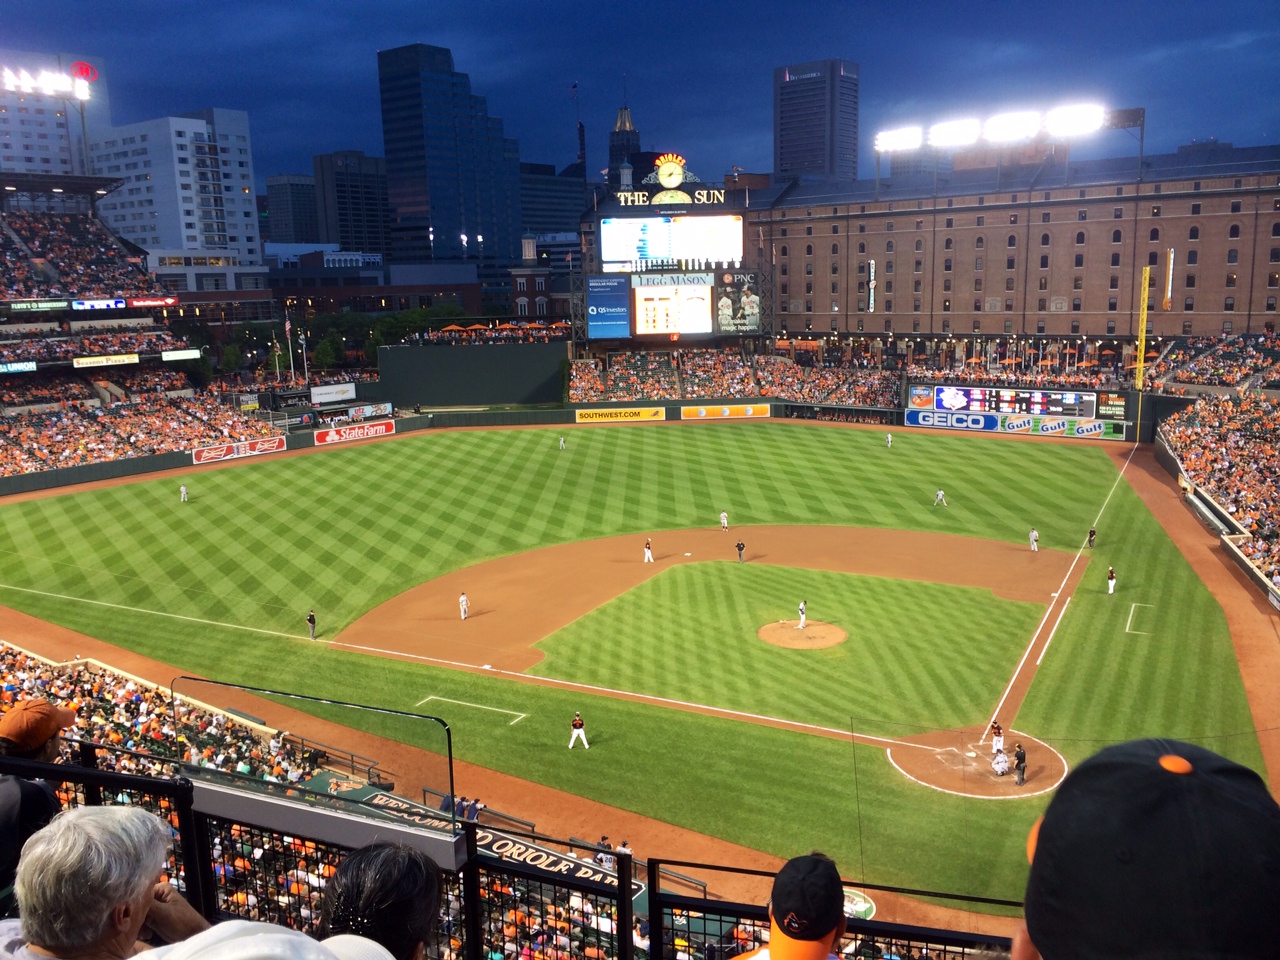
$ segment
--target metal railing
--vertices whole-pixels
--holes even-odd
[[[430,960],[484,960],[495,952],[519,956],[527,946],[536,952],[551,946],[569,956],[598,960],[646,960],[650,954],[684,953],[721,960],[755,946],[768,918],[764,906],[674,894],[661,886],[673,874],[739,874],[767,881],[772,874],[720,865],[652,858],[637,876],[632,855],[614,850],[616,873],[553,849],[585,845],[536,835],[499,834],[469,820],[460,823],[461,831],[431,830],[380,817],[375,810],[335,797],[307,797],[288,784],[239,784],[225,774],[189,768],[190,778],[154,779],[79,767],[0,758],[0,774],[50,779],[65,806],[132,803],[153,811],[172,824],[174,837],[171,881],[203,915],[213,921],[235,917],[267,920],[315,933],[321,912],[324,880],[351,849],[376,841],[404,842],[432,856],[445,872],[446,886],[437,941],[429,950]],[[984,935],[850,918],[840,953],[874,955],[881,944],[920,955],[925,947],[933,960],[958,960],[981,950],[1008,948],[1008,941]],[[970,902],[1017,906],[1011,902],[959,897]],[[90,763],[97,751],[85,744],[81,759]],[[851,890],[890,888],[848,884]]]

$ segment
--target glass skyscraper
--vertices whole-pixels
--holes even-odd
[[[521,227],[518,141],[504,137],[502,120],[488,116],[486,98],[472,94],[469,75],[455,71],[450,49],[416,44],[378,52],[380,93],[388,195],[391,214],[390,262],[409,263],[467,259],[504,263],[519,259]]]
[[[801,177],[816,177],[851,182],[857,178],[858,148],[859,78],[858,64],[843,60],[826,60],[776,68],[774,72],[774,180],[783,182]]]

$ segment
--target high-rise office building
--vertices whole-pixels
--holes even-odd
[[[528,233],[541,234],[572,232],[577,230],[584,212],[590,204],[586,181],[579,164],[574,164],[557,174],[553,164],[522,163],[520,164],[521,178],[521,205],[523,230]]]
[[[386,164],[384,158],[367,156],[361,151],[339,151],[313,156],[316,207],[321,242],[338,243],[341,250],[383,254],[385,258],[389,253],[389,215]]]
[[[622,164],[628,162],[633,155],[641,151],[640,135],[635,128],[629,107],[625,105],[618,109],[614,129],[609,134],[609,161],[607,171],[607,182],[615,188],[619,183],[619,170]]]
[[[803,176],[851,181],[857,179],[859,90],[858,64],[843,60],[825,60],[774,68],[774,180],[783,183]]]
[[[378,52],[379,80],[389,203],[391,211],[390,260],[396,263],[423,263],[435,260],[478,259],[500,263],[511,262],[520,257],[520,178],[517,140],[504,137],[502,120],[488,116],[485,98],[472,94],[469,75],[455,71],[450,50],[421,43]]]
[[[90,152],[95,175],[119,177],[122,184],[98,203],[99,215],[118,235],[149,250],[182,251],[222,251],[236,255],[235,262],[241,265],[261,264],[248,115],[242,111],[215,108],[105,129],[91,136]]]
[[[266,182],[271,235],[275,243],[317,243],[321,241],[317,210],[317,194],[315,178],[309,175],[286,174],[268,177]]]

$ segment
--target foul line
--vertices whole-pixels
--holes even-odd
[[[0,588],[57,599],[83,603],[131,612],[232,629],[297,640],[308,640],[306,637],[258,628],[151,610],[84,598],[64,595],[0,583]]]
[[[375,653],[457,668],[482,671],[512,678],[527,683],[531,682],[673,706],[691,708],[726,717],[770,723],[792,728],[893,745],[898,745],[930,750],[934,748],[914,743],[763,715],[624,690],[534,675],[491,667],[368,646],[329,641],[330,646]]]
[[[488,706],[465,701],[454,700],[449,698],[434,696],[430,696],[420,701],[415,706],[421,706],[432,701],[437,701],[444,702],[513,715],[516,719],[512,720],[508,725],[514,725],[527,717],[528,714]]]
[[[1131,628],[1131,623],[1137,607],[1145,607],[1150,608],[1155,606],[1151,604],[1131,603],[1131,608],[1126,625],[1126,633],[1138,635],[1150,635],[1149,632],[1139,631],[1133,631]]]
[[[992,724],[996,721],[1021,672],[1023,667],[1039,638],[1041,632],[1063,591],[1082,555],[1085,548],[1083,543],[1078,549],[1058,589],[1017,665],[1013,674],[987,724],[987,732],[983,733],[980,744],[984,742]],[[1096,527],[1120,483],[1137,450],[1136,443],[1131,450],[1112,487],[1104,501],[1093,524]],[[1037,666],[1041,659],[1036,659]]]
[[[1062,619],[1072,598],[1068,596],[1041,651],[1040,655],[1036,661],[1036,666],[1039,666],[1049,647],[1056,632],[1056,630]]]

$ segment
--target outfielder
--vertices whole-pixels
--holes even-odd
[[[887,448],[891,449],[892,443],[893,438],[891,433],[886,433],[886,444]]]
[[[589,745],[585,734],[584,723],[579,712],[575,712],[574,718],[571,723],[571,737],[569,745],[569,749],[573,748],[575,742],[580,739],[585,749],[589,749]]]
[[[188,502],[188,491],[187,487],[185,483],[180,485],[180,502]]]
[[[939,503],[945,507],[948,506],[943,489],[939,488],[936,493],[934,504],[932,505],[936,507]]]
[[[1108,588],[1108,594],[1110,595],[1114,593],[1116,582],[1116,576],[1113,567],[1109,567],[1107,576]]]

